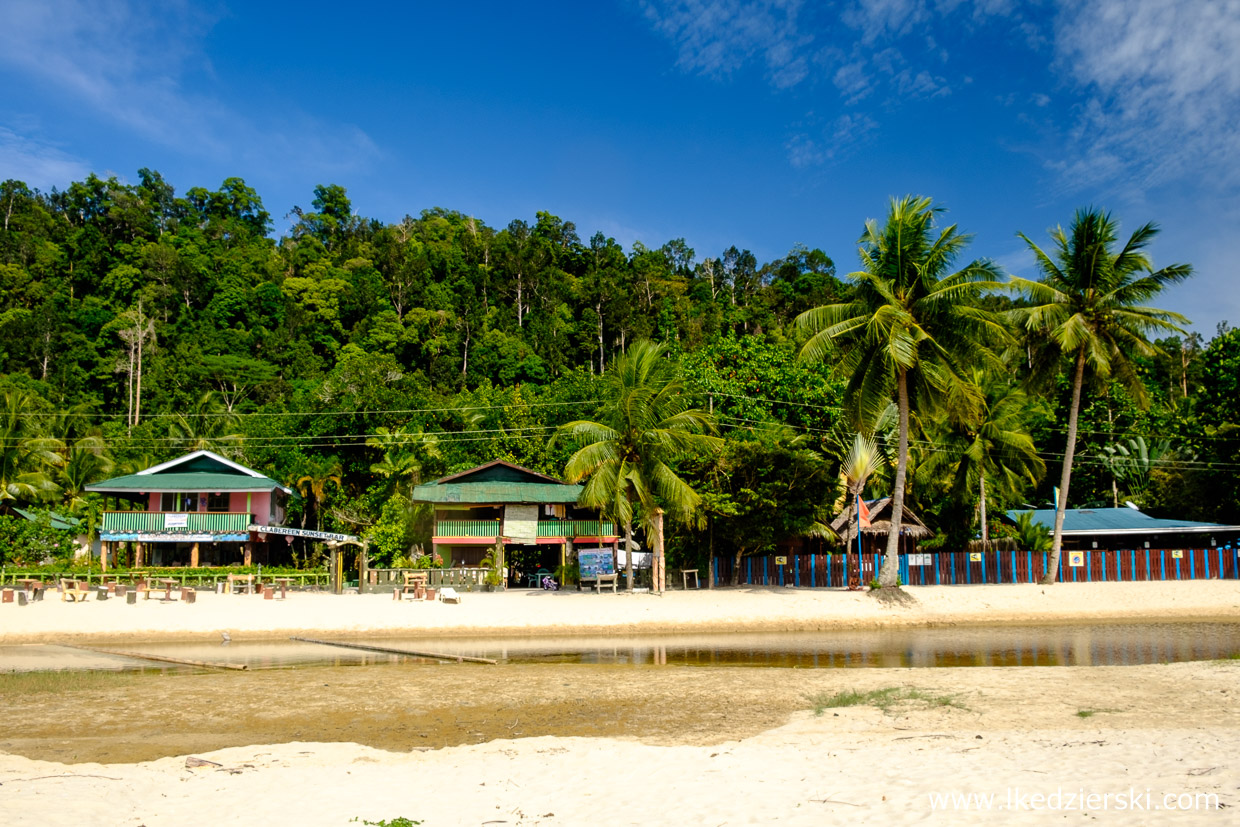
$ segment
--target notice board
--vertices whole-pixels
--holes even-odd
[[[615,573],[612,549],[597,549],[595,550],[582,550],[578,552],[579,573],[581,578],[587,579]]]

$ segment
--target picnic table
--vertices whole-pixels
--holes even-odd
[[[394,598],[398,600],[407,594],[412,594],[415,599],[421,599],[425,594],[429,580],[429,571],[419,571],[415,572],[405,572],[404,576],[405,584],[394,592]]]
[[[255,575],[251,574],[229,574],[227,577],[226,592],[239,594],[244,593],[253,593]]]
[[[281,599],[286,599],[288,589],[292,581],[292,578],[273,578],[273,584],[279,587],[280,592],[279,597]]]

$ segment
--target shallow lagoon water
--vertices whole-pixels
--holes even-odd
[[[731,666],[801,668],[913,668],[1036,666],[1108,666],[1218,659],[1240,654],[1240,622],[1154,622],[1129,623],[943,627],[831,632],[592,637],[464,638],[349,638],[346,642],[453,655],[492,658],[506,664],[553,663],[647,666]],[[97,647],[215,663],[243,664],[252,669],[363,665],[402,661],[405,657],[291,641],[230,642],[226,643],[140,643]],[[189,668],[59,646],[42,645],[0,646],[0,672],[71,669],[104,670],[149,669],[180,670]]]

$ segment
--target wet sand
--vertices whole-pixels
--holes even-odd
[[[832,824],[993,823],[994,812],[935,812],[931,794],[1027,792],[1202,794],[1228,809],[1140,810],[1008,810],[1001,818],[1021,825],[1094,819],[1110,823],[1228,824],[1240,803],[1240,660],[1141,666],[936,669],[828,669],[566,665],[485,665],[418,662],[237,672],[0,674],[6,723],[0,736],[0,778],[6,825],[110,823],[151,826],[196,823],[337,825],[402,816],[429,824]],[[1240,586],[1232,582],[913,589],[917,606],[890,610],[862,594],[777,589],[674,593],[666,597],[523,593],[467,596],[461,606],[395,603],[381,596],[294,595],[286,603],[206,594],[194,604],[55,603],[0,610],[0,642],[219,640],[222,629],[238,640],[274,639],[300,629],[337,636],[699,632],[1117,620],[1142,618],[1235,620],[1240,614]],[[813,698],[884,689],[916,695],[882,710],[868,703],[812,712]],[[187,755],[212,762],[190,768]]]
[[[461,603],[393,601],[389,595],[333,595],[295,592],[286,600],[265,600],[257,596],[202,593],[194,604],[148,600],[132,605],[117,599],[66,604],[51,594],[44,601],[23,607],[7,603],[0,611],[0,644],[50,642],[114,644],[138,640],[218,641],[225,631],[238,640],[277,639],[291,636],[413,636],[613,635],[736,632],[767,632],[1148,619],[1240,620],[1240,581],[1185,581],[1164,583],[1111,583],[908,588],[914,602],[907,606],[886,606],[865,592],[770,587],[668,592],[665,596],[531,591],[465,594]]]
[[[1004,792],[1010,785],[1049,792],[1058,786],[1112,791],[1129,788],[1210,793],[1228,807],[1240,806],[1240,660],[1135,667],[826,670],[405,664],[231,673],[106,675],[98,684],[40,689],[20,684],[27,676],[0,676],[9,722],[0,744],[0,780],[9,824],[67,824],[96,819],[104,801],[110,824],[193,824],[228,805],[228,823],[347,824],[351,818],[414,818],[429,824],[566,824],[911,823],[931,816],[931,792],[968,788]],[[915,688],[925,700],[900,702],[886,711],[863,705],[811,712],[812,697],[890,687]],[[1162,814],[1159,823],[1227,823],[1226,811]],[[1039,823],[1065,813],[1008,813],[1018,823]],[[955,812],[946,823],[979,823],[995,815]],[[1141,815],[1107,813],[1107,823],[1148,823]],[[219,765],[187,768],[187,754]]]

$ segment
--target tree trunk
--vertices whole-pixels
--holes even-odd
[[[140,300],[138,306],[137,347],[137,374],[133,420],[135,427],[139,422],[140,418],[141,398],[142,364],[142,347],[146,333],[142,315],[142,305]]]
[[[604,330],[603,317],[601,311],[601,301],[596,304],[596,314],[598,318],[597,334],[597,338],[599,349],[599,376],[604,375]]]
[[[986,501],[985,474],[983,469],[980,473],[979,481],[980,493],[980,505],[981,537],[985,551],[988,547],[988,531]]]
[[[653,512],[651,522],[654,549],[652,575],[652,590],[657,594],[662,594],[666,589],[664,545],[664,515],[661,509],[656,508]]]
[[[625,523],[626,575],[627,590],[632,593],[634,586],[633,553],[632,524],[631,526],[631,519]]]
[[[517,300],[516,304],[518,327],[523,329],[523,276],[521,272],[517,273]]]
[[[1078,419],[1085,365],[1085,352],[1082,348],[1078,353],[1073,386],[1073,392],[1068,425],[1067,443],[1064,456],[1059,495],[1057,503],[1052,548],[1046,571],[1040,582],[1041,586],[1057,583],[1062,547],[1062,533],[1077,435]]]
[[[892,500],[891,522],[883,564],[878,579],[881,586],[894,587],[898,578],[899,562],[900,533],[902,524],[904,497],[907,474],[909,429],[909,404],[907,378],[907,372],[901,368],[898,375],[898,401],[899,425],[897,469]]]
[[[715,574],[715,550],[713,530],[713,516],[707,513],[708,535],[708,589],[713,589]]]
[[[739,574],[744,551],[744,547],[739,547],[736,552],[731,580],[731,586],[739,586]]]

